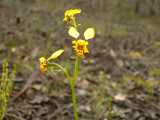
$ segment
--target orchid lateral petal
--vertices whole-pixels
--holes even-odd
[[[84,35],[85,39],[87,40],[91,39],[95,37],[95,29],[93,28],[89,28],[85,30]]]
[[[51,55],[47,60],[47,61],[58,58],[64,51],[63,49],[60,49],[58,50]]]
[[[76,39],[78,38],[80,34],[79,33],[76,28],[72,27],[70,27],[69,31],[68,29],[68,34],[72,37]]]

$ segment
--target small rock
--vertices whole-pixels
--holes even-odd
[[[90,112],[91,111],[91,107],[89,106],[84,106],[82,104],[79,108],[81,111],[85,111]]]
[[[78,89],[80,90],[77,90],[77,95],[79,96],[83,96],[87,95],[87,91],[82,89]]]
[[[125,101],[126,99],[126,95],[120,93],[116,95],[115,94],[114,99],[117,101]]]

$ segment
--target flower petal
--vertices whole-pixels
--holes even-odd
[[[65,11],[65,16],[73,16],[77,14],[81,13],[81,9],[70,9]]]
[[[63,49],[60,49],[58,50],[51,55],[47,60],[48,61],[52,59],[55,59],[61,55],[64,51]]]
[[[68,31],[68,34],[72,37],[77,39],[78,38],[80,34],[79,33],[76,29],[77,28],[71,27],[70,28]]]
[[[95,32],[94,28],[89,28],[85,30],[84,35],[84,36],[86,40],[91,39],[95,37]]]

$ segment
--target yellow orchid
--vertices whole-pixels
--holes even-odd
[[[80,34],[79,33],[76,28],[72,27],[70,27],[69,31],[68,29],[68,34],[72,37],[76,39],[77,40],[72,41],[73,46],[72,46],[76,53],[76,55],[82,58],[85,57],[86,54],[90,52],[89,51],[87,47],[89,43],[87,40],[91,39],[95,37],[95,32],[94,28],[87,28],[84,33],[84,36],[85,40],[81,39],[78,39]]]
[[[48,67],[48,62],[51,60],[58,58],[64,51],[63,49],[60,49],[55,52],[47,59],[45,57],[41,57],[39,60],[40,66],[39,64],[40,70],[42,73],[43,73],[47,71]]]
[[[63,21],[67,23],[72,23],[75,19],[75,15],[80,14],[81,13],[81,9],[68,9],[70,10],[66,10],[64,14],[64,18]]]
[[[73,66],[67,66],[71,64],[63,65],[59,64],[55,62],[56,61],[50,62],[50,61],[55,59],[59,57],[59,56],[65,51],[61,49],[57,51],[52,54],[48,58],[42,57],[39,59],[39,63],[40,71],[43,73],[47,71],[49,67],[50,68],[54,69],[56,68],[59,70],[61,70],[69,81],[68,83],[69,83],[71,91],[71,96],[74,115],[74,120],[79,120],[77,99],[76,94],[76,90],[75,85],[76,87],[76,81],[78,78],[79,73],[80,63],[82,59],[80,58],[84,58],[89,52],[88,47],[89,43],[88,39],[89,40],[95,37],[95,29],[93,28],[88,28],[84,31],[83,36],[81,39],[80,34],[78,31],[79,25],[76,20],[77,20],[77,15],[81,13],[81,9],[69,9],[65,11],[63,21],[69,25],[68,35],[75,39],[72,40],[72,47],[75,53],[75,60]]]
[[[43,73],[47,71],[48,67],[48,63],[46,58],[45,57],[41,57],[39,60],[40,64],[40,71]]]

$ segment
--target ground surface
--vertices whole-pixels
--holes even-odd
[[[9,105],[8,112],[6,113],[5,120],[72,120],[73,118],[72,107],[68,82],[62,74],[58,72],[54,73],[48,73],[44,75],[39,74],[38,65],[38,58],[41,56],[47,56],[57,49],[65,47],[66,53],[58,60],[65,65],[71,59],[73,54],[71,48],[70,38],[67,34],[67,30],[62,20],[64,11],[69,8],[82,8],[82,14],[78,17],[81,24],[81,30],[84,31],[87,27],[94,26],[96,29],[96,38],[90,41],[90,50],[91,52],[81,64],[81,69],[80,76],[77,82],[76,90],[78,99],[78,108],[80,116],[80,120],[160,120],[160,35],[159,30],[160,22],[159,13],[152,15],[153,9],[148,9],[152,12],[147,13],[139,8],[135,9],[129,1],[131,0],[124,0],[123,4],[120,0],[94,0],[90,1],[82,0],[0,0],[0,42],[0,58],[3,59],[7,57],[11,64],[17,64],[17,75],[14,81],[14,88]],[[21,95],[16,97],[28,82],[26,81],[33,81]]]

